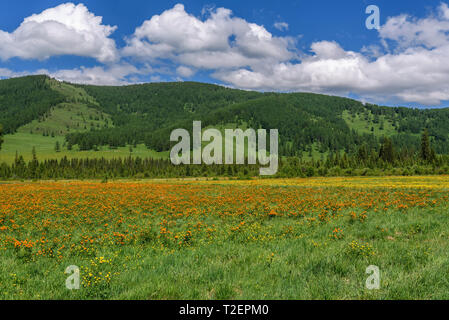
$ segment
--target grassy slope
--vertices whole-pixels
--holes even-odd
[[[86,151],[80,152],[76,145],[70,152],[64,145],[64,135],[70,132],[82,132],[90,130],[92,126],[93,128],[103,127],[113,127],[110,116],[95,109],[88,106],[88,104],[98,104],[95,100],[86,93],[84,89],[54,80],[48,80],[51,88],[63,94],[67,97],[67,101],[51,108],[50,112],[42,119],[37,119],[19,128],[18,133],[11,135],[6,135],[0,153],[0,162],[5,162],[9,164],[14,161],[16,153],[23,156],[26,161],[31,160],[33,147],[36,148],[37,155],[39,160],[52,159],[60,159],[66,156],[69,158],[99,158],[103,157],[108,159],[131,156],[145,158],[150,157],[155,159],[168,157],[168,152],[163,152],[159,153],[148,149],[143,145],[139,145],[130,153],[130,146],[112,150],[105,146],[101,147],[99,151]],[[61,147],[61,152],[55,152],[55,145],[58,140]]]
[[[18,129],[18,133],[46,134],[48,135],[63,136],[68,133],[73,132],[81,132],[90,130],[92,127],[94,129],[112,126],[111,121],[109,116],[89,107],[84,104],[76,103],[63,103],[52,108],[45,119],[39,120],[34,120],[30,123]]]
[[[369,112],[366,120],[363,114],[356,114],[354,118],[350,115],[348,111],[344,111],[342,115],[343,118],[350,128],[361,134],[373,134],[378,137],[386,136],[390,136],[398,133],[390,121],[386,120],[384,116],[379,116],[379,123],[375,123],[373,120],[373,115]],[[384,125],[383,131],[381,128],[381,121]],[[372,132],[372,128],[374,129]]]
[[[156,159],[168,157],[168,152],[163,152],[159,153],[148,149],[143,145],[138,145],[137,148],[133,148],[133,152],[131,154],[129,147],[120,148],[112,150],[105,146],[100,148],[100,151],[78,151],[76,147],[71,151],[68,151],[66,147],[62,147],[64,141],[64,137],[44,137],[41,135],[25,133],[18,133],[14,135],[8,135],[4,137],[5,142],[2,146],[0,153],[0,162],[12,163],[14,161],[16,152],[24,157],[25,161],[31,160],[32,156],[32,148],[36,147],[37,156],[39,160],[52,159],[60,159],[66,156],[69,158],[99,158],[103,157],[109,159],[121,157],[122,158],[130,156],[136,157],[147,158],[147,157]],[[62,150],[61,152],[56,152],[55,149],[56,140],[60,142]]]
[[[37,134],[44,134],[58,136],[64,136],[70,132],[82,132],[90,130],[92,128],[97,128],[112,127],[110,116],[88,106],[90,105],[99,105],[96,101],[86,93],[84,89],[77,87],[48,78],[47,82],[51,89],[63,94],[66,98],[66,102],[53,107],[43,118],[37,119],[26,125],[19,128],[18,132]]]

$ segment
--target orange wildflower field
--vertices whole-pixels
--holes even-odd
[[[106,183],[77,181],[57,182],[21,182],[0,184],[0,299],[168,299],[268,299],[449,298],[449,261],[447,254],[449,236],[448,219],[449,176],[434,177],[332,178],[212,181],[201,180],[119,181]],[[368,290],[365,285],[366,269],[370,265],[378,266],[382,275],[380,289]],[[80,287],[70,291],[65,284],[69,275],[64,272],[69,265],[79,267]]]

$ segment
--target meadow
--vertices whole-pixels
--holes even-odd
[[[32,149],[35,148],[38,159],[42,161],[47,160],[60,160],[67,156],[68,159],[79,158],[99,159],[97,158],[113,159],[131,157],[149,158],[156,159],[164,159],[169,157],[169,152],[158,152],[148,149],[142,144],[135,146],[120,147],[113,150],[107,146],[98,147],[98,151],[91,150],[87,151],[79,151],[78,145],[71,150],[67,150],[67,147],[63,147],[65,137],[59,136],[52,137],[26,133],[17,133],[13,135],[6,135],[4,138],[5,141],[0,154],[0,163],[3,162],[10,164],[14,163],[16,155],[22,156],[25,161],[32,161]],[[60,152],[55,152],[55,145],[58,141],[62,147]]]
[[[449,221],[448,216],[449,176],[375,177],[244,180],[209,180],[205,179],[96,182],[92,181],[18,182],[0,184],[0,299],[299,299],[449,299]],[[380,290],[369,290],[365,287],[366,267],[377,265],[381,273]],[[80,267],[81,290],[67,290],[65,269],[71,265]]]

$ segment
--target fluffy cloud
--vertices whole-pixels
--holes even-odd
[[[274,27],[280,31],[287,31],[289,28],[289,24],[285,22],[276,22],[274,25]]]
[[[442,46],[448,44],[449,36],[449,10],[447,4],[442,4],[439,8],[438,13],[438,17],[430,17],[422,19],[416,19],[405,14],[395,17],[390,18],[380,30],[379,34],[382,39],[395,41],[399,45],[399,49],[403,49],[418,46],[422,46],[430,49]]]
[[[246,69],[230,70],[224,70],[215,73],[215,76],[221,80],[241,88],[251,89],[272,90],[274,88],[278,90],[289,91],[303,90],[319,92],[323,91],[332,92],[338,92],[342,90],[347,90],[348,83],[351,83],[359,89],[363,89],[369,86],[369,77],[361,71],[360,66],[368,63],[366,59],[360,54],[350,51],[346,52],[335,42],[322,41],[312,44],[312,50],[315,55],[308,56],[304,56],[301,63],[297,63],[287,62],[264,66],[251,70]]]
[[[447,47],[433,50],[415,49],[399,54],[386,54],[373,61],[359,53],[344,50],[335,43],[322,42],[312,45],[320,49],[313,55],[305,57],[300,63],[295,64],[290,62],[272,65],[265,68],[252,70],[244,69],[219,71],[215,73],[215,77],[236,87],[248,89],[292,91],[307,91],[345,95],[355,93],[363,97],[378,101],[383,101],[394,99],[409,102],[416,102],[428,105],[438,105],[441,101],[449,100],[449,66],[447,62],[449,58],[449,51]],[[323,48],[329,49],[323,52]]]
[[[15,72],[9,69],[5,68],[0,68],[0,79],[7,78],[20,77],[18,76],[26,75],[26,73],[23,73]]]
[[[181,66],[177,68],[177,74],[178,74],[182,77],[187,78],[192,77],[195,73],[195,71],[190,68],[183,66]]]
[[[449,59],[449,7],[442,3],[435,14],[426,18],[418,19],[405,15],[389,18],[379,31],[379,44],[369,44],[357,52],[345,50],[338,43],[330,41],[319,41],[311,44],[310,48],[311,54],[302,54],[299,59],[292,37],[275,37],[262,26],[232,16],[232,11],[223,8],[209,10],[210,16],[204,21],[187,13],[183,5],[178,4],[173,8],[153,17],[142,24],[128,40],[128,44],[123,50],[123,54],[147,61],[167,60],[173,63],[182,64],[176,71],[180,76],[187,77],[191,75],[191,68],[212,70],[212,76],[228,85],[244,89],[286,91],[308,91],[346,95],[354,93],[364,98],[380,101],[397,100],[427,104],[438,104],[442,101],[449,100]],[[289,26],[284,23],[278,23],[274,27],[285,31]]]
[[[187,13],[184,6],[179,4],[145,21],[126,40],[126,46],[117,51],[114,40],[108,38],[116,28],[102,25],[102,19],[89,12],[83,4],[75,6],[69,3],[61,5],[25,19],[18,29],[11,33],[0,31],[0,59],[7,59],[13,57],[44,59],[55,55],[72,54],[93,57],[107,65],[102,66],[45,72],[59,79],[82,83],[119,85],[140,80],[142,75],[150,75],[153,81],[161,80],[161,74],[183,78],[191,78],[197,71],[208,70],[212,77],[229,86],[245,89],[279,91],[308,91],[341,95],[356,94],[365,100],[381,102],[386,101],[418,102],[427,105],[437,105],[449,98],[449,7],[444,2],[429,16],[420,19],[404,14],[389,18],[378,31],[378,41],[367,44],[358,51],[348,51],[335,41],[318,41],[311,44],[309,53],[299,53],[294,38],[274,36],[263,27],[234,16],[230,10],[223,8],[204,10],[202,19]],[[12,77],[20,74],[7,69],[0,69],[0,77]],[[287,23],[276,23],[275,27],[281,30],[287,30]],[[143,68],[138,69],[128,61],[143,63],[147,65]],[[149,62],[153,68],[148,67]]]
[[[48,9],[39,14],[35,14],[29,17],[25,18],[21,25],[12,33],[5,32],[0,30],[0,59],[5,60],[13,57],[17,57],[27,59],[46,59],[52,56],[63,55],[74,55],[92,57],[101,62],[113,62],[118,59],[118,55],[114,40],[109,38],[116,28],[102,24],[102,18],[90,13],[86,7],[82,4],[76,5],[72,3],[66,3],[53,8]]]
[[[69,82],[76,83],[98,85],[115,85],[117,86],[131,84],[139,81],[129,81],[127,77],[136,76],[137,80],[139,75],[145,75],[151,73],[152,69],[148,66],[139,69],[132,65],[125,63],[120,63],[108,67],[98,66],[90,68],[82,67],[74,69],[56,70],[58,71],[39,70],[34,73],[40,74],[46,74],[56,79]]]
[[[177,4],[173,8],[153,17],[142,24],[128,41],[128,45],[123,49],[123,55],[136,57],[143,60],[155,61],[157,59],[167,59],[198,68],[210,69],[231,68],[250,66],[256,64],[281,61],[287,61],[295,56],[288,48],[294,41],[287,37],[282,38],[273,36],[263,27],[232,16],[232,11],[222,8],[210,12],[210,16],[207,20],[203,21],[187,13],[182,4]]]
[[[362,97],[378,101],[399,100],[407,102],[415,102],[427,105],[439,105],[442,101],[449,100],[449,7],[443,3],[439,7],[436,15],[421,19],[417,19],[404,15],[390,18],[379,31],[380,42],[384,44],[386,52],[376,45],[365,47],[359,52],[346,51],[338,43],[326,41],[315,42],[311,46],[312,55],[303,55],[299,64],[289,61],[261,67],[220,70],[215,73],[215,77],[236,87],[249,89],[295,91],[301,90],[344,95],[355,93]]]

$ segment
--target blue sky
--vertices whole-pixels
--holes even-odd
[[[307,91],[353,97],[365,101],[389,105],[424,106],[447,106],[449,99],[449,69],[446,65],[449,57],[449,10],[446,2],[429,0],[423,1],[367,1],[363,0],[327,1],[168,1],[128,0],[42,1],[17,0],[0,2],[0,77],[5,78],[44,72],[63,81],[109,85],[158,81],[198,81],[221,84],[237,88],[266,91]],[[368,15],[364,11],[369,4],[379,6],[381,29],[369,30],[364,26]]]

